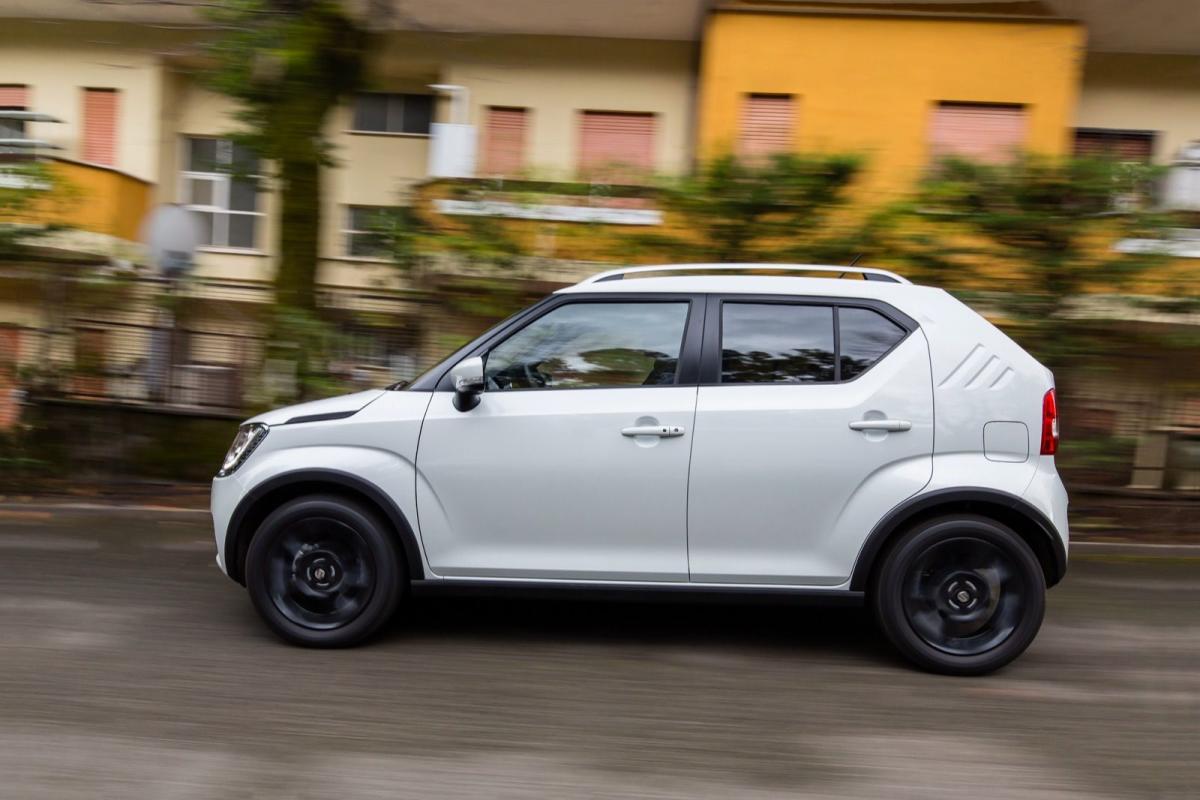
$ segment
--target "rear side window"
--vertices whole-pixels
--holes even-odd
[[[725,301],[721,307],[721,384],[789,383],[794,384],[825,383],[851,380],[865,372],[907,336],[907,330],[881,313],[867,308],[810,304]]]
[[[835,354],[833,330],[833,310],[831,306],[725,302],[722,307],[721,383],[813,383],[832,382],[835,378]]]
[[[840,307],[838,311],[840,370],[840,379],[844,381],[852,379],[866,371],[906,336],[907,331],[876,311],[864,308]]]

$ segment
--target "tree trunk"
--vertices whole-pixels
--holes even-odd
[[[318,154],[314,152],[310,154],[297,154],[281,159],[279,173],[281,178],[280,195],[281,206],[278,247],[279,258],[276,277],[277,302],[284,306],[314,312],[316,305],[315,290],[319,260],[319,235],[321,224],[321,166]]]

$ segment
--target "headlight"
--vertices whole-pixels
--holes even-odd
[[[241,426],[225,457],[221,468],[217,474],[218,477],[224,477],[236,471],[265,437],[268,431],[268,426],[261,423],[252,423]]]

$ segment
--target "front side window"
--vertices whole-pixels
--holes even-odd
[[[590,388],[674,385],[689,307],[688,302],[581,302],[561,306],[540,317],[492,349],[487,356],[485,374],[488,390]]]
[[[258,202],[258,159],[250,150],[229,140],[203,137],[186,137],[181,191],[183,205],[194,212],[199,222],[200,232],[199,243],[203,246],[255,249],[257,245],[257,231],[262,214]]]
[[[721,383],[813,383],[832,382],[835,378],[835,355],[833,329],[833,308],[829,306],[726,302],[722,304]]]

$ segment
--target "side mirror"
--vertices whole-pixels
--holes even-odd
[[[471,410],[479,404],[481,394],[485,389],[484,366],[484,360],[480,357],[471,357],[460,362],[450,371],[455,393],[454,405],[457,410],[464,412]]]

